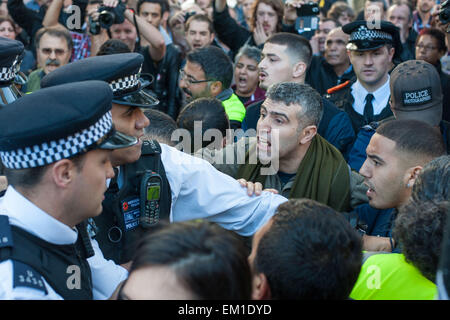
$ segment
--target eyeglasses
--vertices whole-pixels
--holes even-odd
[[[54,52],[56,56],[61,56],[66,53],[66,50],[62,49],[43,48],[41,49],[40,49],[43,54],[47,55],[51,55],[52,52]]]
[[[426,51],[431,51],[437,49],[437,47],[428,45],[426,46],[422,44],[417,44],[417,48],[422,49],[426,49]]]
[[[190,76],[186,75],[185,71],[182,69],[179,70],[179,71],[181,79],[187,83],[188,85],[201,83],[206,82],[215,81],[211,79],[201,80],[196,80],[194,79]]]

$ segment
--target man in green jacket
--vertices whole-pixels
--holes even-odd
[[[231,128],[235,129],[241,127],[241,123],[245,116],[246,111],[244,106],[237,96],[233,92],[231,88],[231,84],[233,76],[233,65],[230,59],[221,49],[214,46],[208,46],[189,53],[186,59],[186,64],[180,72],[181,76],[179,86],[184,93],[187,103],[201,97],[214,97],[221,100],[230,121]]]

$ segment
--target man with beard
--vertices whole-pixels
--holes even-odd
[[[432,12],[431,12],[433,8],[436,3],[434,0],[417,0],[416,9],[413,13],[413,29],[418,33],[424,28],[430,28],[431,26],[432,16]]]
[[[270,37],[266,42],[262,51],[262,57],[258,66],[260,70],[259,75],[259,87],[267,91],[270,85],[282,82],[295,82],[301,84],[305,83],[306,71],[310,63],[312,55],[312,50],[309,41],[302,36],[289,33],[279,33]],[[349,117],[345,112],[339,110],[328,100],[322,98],[323,108],[323,115],[318,126],[318,133],[345,155],[355,136]],[[252,129],[256,129],[257,122],[260,117],[260,111],[263,101],[259,101],[247,107],[246,114],[242,126],[243,130]]]
[[[180,72],[180,79],[179,86],[185,94],[186,101],[190,102],[198,98],[205,97],[214,97],[221,100],[230,121],[231,128],[235,129],[241,127],[241,123],[245,115],[245,107],[239,99],[233,92],[231,88],[231,84],[233,76],[233,66],[231,61],[227,55],[220,49],[214,46],[208,46],[191,52],[187,55],[186,64]]]
[[[266,100],[261,104],[261,115],[257,123],[256,136],[248,139],[243,138],[219,151],[215,152],[207,148],[200,150],[197,154],[209,161],[219,170],[237,179],[241,179],[255,183],[259,182],[266,189],[275,189],[279,193],[288,198],[306,198],[318,201],[331,207],[338,211],[345,211],[349,209],[350,201],[350,171],[341,153],[317,133],[317,128],[323,112],[323,104],[321,96],[309,85],[292,82],[284,82],[274,84],[268,88]]]
[[[71,57],[73,44],[71,36],[68,30],[63,27],[50,27],[40,29],[36,34],[35,42],[36,42],[37,63],[39,68],[31,73],[25,88],[24,92],[30,93],[39,89],[42,78],[57,68],[68,63]]]

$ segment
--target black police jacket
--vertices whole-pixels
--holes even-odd
[[[181,52],[172,44],[166,45],[166,52],[163,59],[160,62],[154,63],[150,55],[147,47],[140,49],[139,51],[144,57],[142,72],[151,74],[154,78],[151,88],[160,102],[156,107],[159,110],[167,114],[176,120],[181,107],[181,93],[178,86],[179,71],[181,63]]]
[[[85,223],[77,225],[78,233],[78,239],[74,245],[56,245],[48,242],[18,227],[9,224],[9,220],[8,216],[0,215],[0,237],[9,241],[0,243],[0,261],[13,260],[14,282],[24,282],[19,278],[25,279],[33,274],[32,279],[27,280],[26,286],[32,287],[34,285],[36,289],[46,291],[45,285],[38,286],[38,280],[42,275],[49,284],[63,299],[70,300],[93,300],[93,290],[90,266],[86,260],[95,254],[90,242]],[[70,277],[70,271],[72,266],[78,266],[80,269],[80,284],[79,288],[71,288],[67,285]]]
[[[132,258],[139,239],[155,228],[144,228],[141,223],[141,182],[146,173],[151,172],[156,172],[161,176],[162,182],[161,181],[159,208],[160,208],[160,220],[169,220],[171,204],[171,190],[161,160],[161,149],[159,145],[156,141],[144,141],[142,148],[142,154],[139,160],[134,163],[119,167],[124,178],[120,191],[117,184],[117,174],[111,181],[103,202],[103,212],[94,219],[97,230],[95,237],[105,258],[113,260],[118,264],[128,263]]]
[[[364,117],[364,116],[356,112],[353,107],[354,98],[351,92],[351,87],[354,82],[356,82],[356,77],[351,80],[341,85],[334,88],[329,89],[329,93],[325,95],[325,98],[328,99],[336,105],[340,109],[344,110],[349,116],[351,120],[353,128],[356,134],[357,134],[362,127],[369,124]],[[385,108],[377,115],[375,115],[373,121],[380,121],[393,115],[388,102]]]

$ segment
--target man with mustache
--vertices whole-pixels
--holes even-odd
[[[40,29],[36,34],[35,40],[36,46],[37,61],[38,69],[32,72],[25,87],[24,92],[30,93],[41,88],[40,84],[43,77],[59,67],[68,63],[71,57],[73,45],[71,36],[68,30],[63,27],[51,27]]]
[[[222,50],[214,46],[208,46],[189,53],[186,59],[186,64],[180,72],[180,76],[179,86],[184,93],[186,101],[190,102],[198,98],[205,97],[214,97],[221,100],[230,121],[231,128],[235,129],[241,127],[241,123],[245,115],[245,108],[243,104],[233,92],[231,85],[233,74],[233,66],[231,61],[227,55]]]

